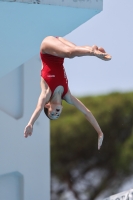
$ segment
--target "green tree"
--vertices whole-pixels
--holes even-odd
[[[115,194],[125,179],[133,173],[133,101],[133,93],[113,93],[108,95],[81,98],[80,100],[90,109],[102,128],[104,135],[104,139],[102,147],[100,151],[97,150],[97,134],[93,127],[88,123],[83,114],[79,112],[76,108],[65,103],[63,105],[64,109],[60,119],[51,122],[51,171],[52,177],[51,186],[52,200],[61,199],[62,194],[64,194],[68,191],[71,191],[77,200],[88,199],[94,199],[103,192],[107,190],[109,195]],[[56,180],[56,189],[54,188],[55,184]]]

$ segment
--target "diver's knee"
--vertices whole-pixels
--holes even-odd
[[[75,47],[69,47],[68,49],[67,47],[65,54],[67,58],[73,58],[75,54]]]

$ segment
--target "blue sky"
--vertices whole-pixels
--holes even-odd
[[[103,46],[107,52],[112,55],[112,61],[106,62],[94,57],[89,57],[75,58],[72,60],[66,59],[65,66],[69,80],[69,86],[72,93],[78,96],[106,94],[117,91],[120,92],[124,92],[133,91],[133,0],[123,1],[125,0],[103,0],[103,11],[99,14],[94,17],[66,36],[64,37],[78,45],[91,45],[95,44],[99,46]],[[124,182],[118,193],[132,188],[133,182],[132,176],[131,179]],[[107,196],[102,194],[102,198],[103,197]]]
[[[106,62],[94,57],[83,57],[71,59],[72,60],[66,59],[65,62],[65,66],[67,73],[69,81],[69,86],[72,93],[78,96],[89,95],[93,95],[104,94],[116,91],[125,92],[129,91],[133,91],[133,35],[133,1],[131,0],[126,1],[122,0],[103,0],[103,11],[99,14],[94,17],[66,36],[64,37],[78,45],[91,45],[96,44],[96,45],[104,47],[106,51],[112,55],[112,61]]]

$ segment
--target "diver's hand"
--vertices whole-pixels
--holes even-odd
[[[103,140],[103,136],[104,138],[103,134],[101,135],[99,135],[98,138],[98,150],[100,150]]]
[[[30,124],[29,124],[25,127],[24,132],[24,137],[27,138],[27,137],[32,135],[33,130],[33,126]]]

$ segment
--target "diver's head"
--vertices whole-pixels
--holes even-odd
[[[49,102],[50,103],[47,103],[44,107],[44,111],[46,115],[50,120],[54,120],[59,118],[62,111],[62,107],[63,108],[61,104],[57,104]]]

